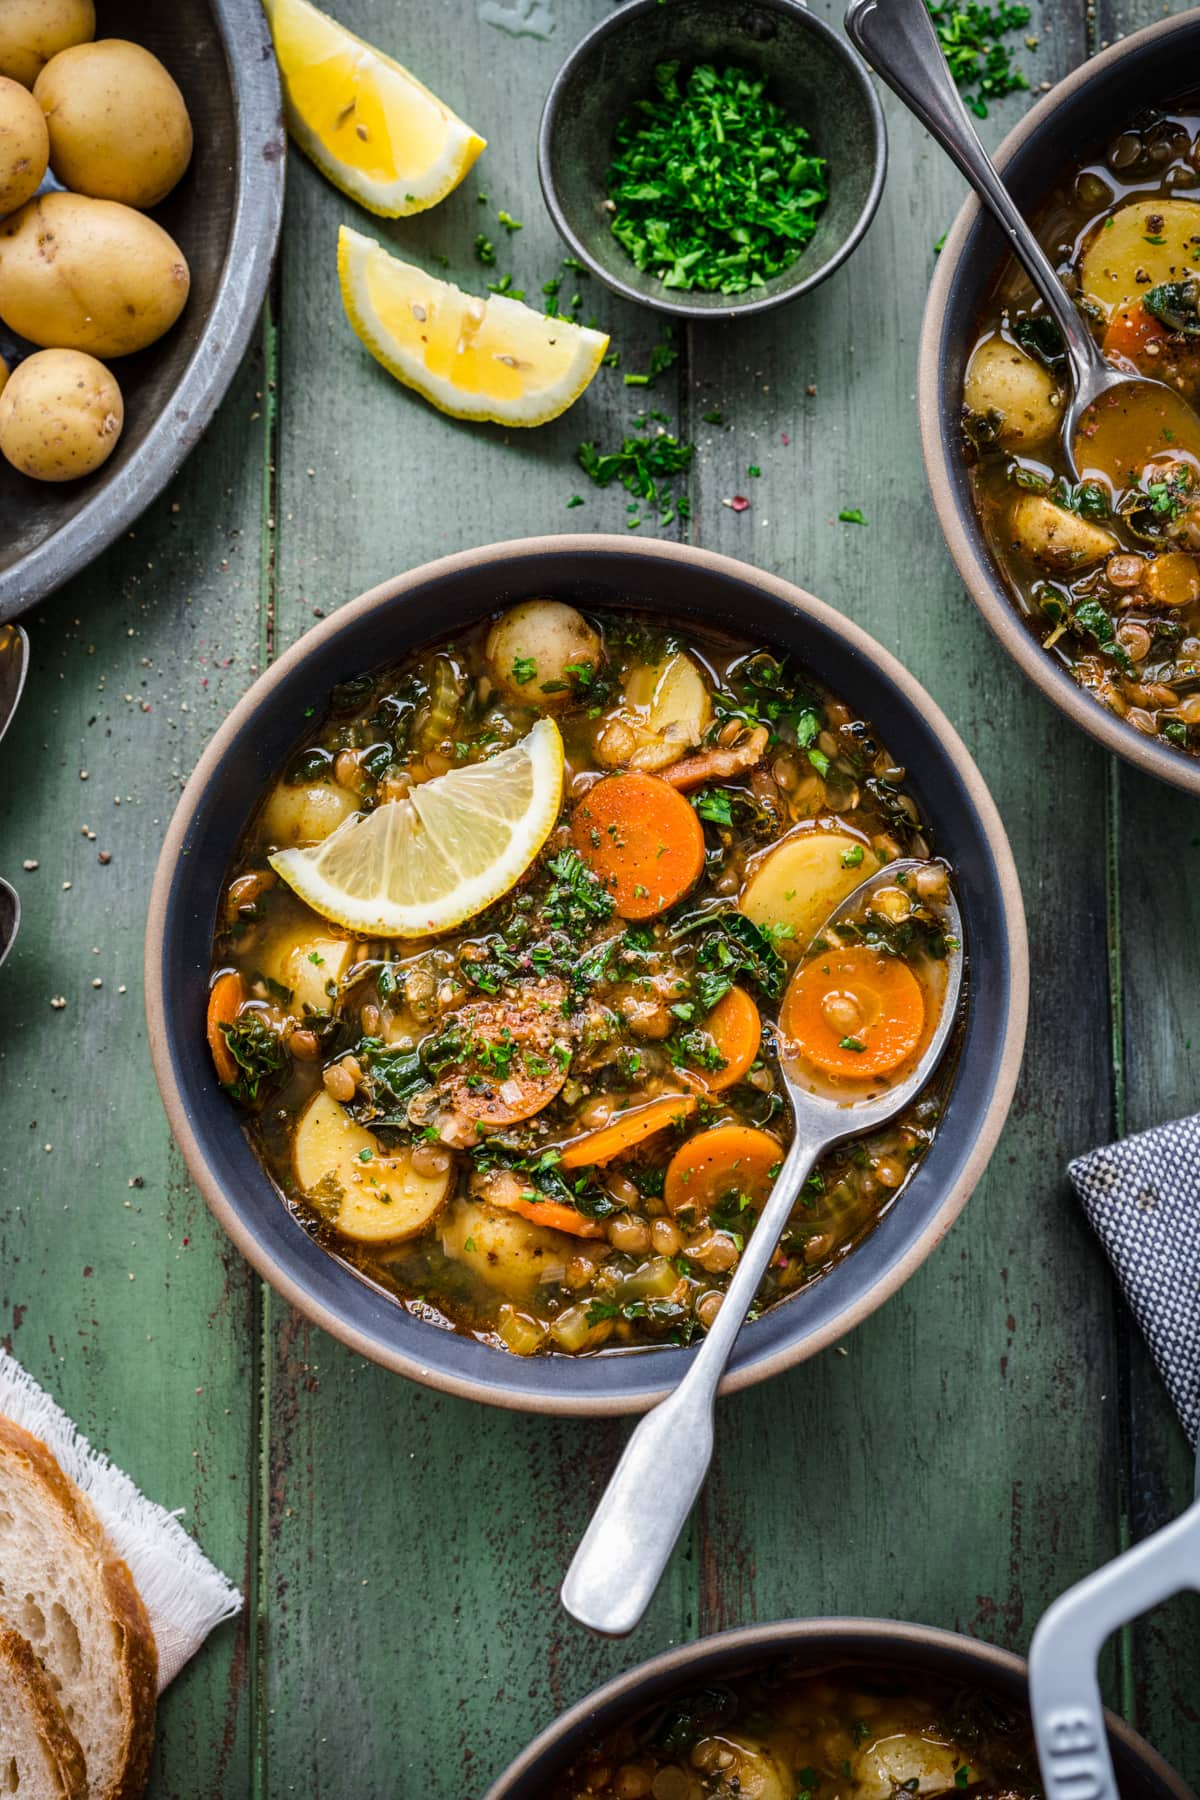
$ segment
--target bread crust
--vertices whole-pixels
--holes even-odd
[[[81,1748],[69,1726],[41,1663],[27,1639],[16,1630],[0,1627],[0,1664],[5,1665],[14,1684],[24,1691],[27,1707],[58,1776],[60,1800],[89,1800],[85,1759]]]
[[[158,1664],[157,1650],[149,1618],[126,1564],[114,1552],[100,1520],[85,1493],[66,1475],[44,1442],[0,1414],[0,1454],[28,1464],[29,1480],[41,1484],[54,1504],[96,1556],[119,1647],[118,1680],[126,1729],[120,1775],[107,1794],[92,1794],[91,1800],[139,1800],[145,1789],[154,1741]]]

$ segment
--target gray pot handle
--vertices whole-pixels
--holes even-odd
[[[1047,1800],[1120,1800],[1108,1745],[1097,1673],[1098,1656],[1113,1631],[1183,1589],[1200,1590],[1200,1504],[1198,1500],[1179,1518],[1074,1586],[1051,1605],[1036,1627],[1029,1654],[1030,1697],[1037,1747]]]

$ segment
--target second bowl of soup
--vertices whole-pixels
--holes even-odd
[[[257,684],[214,741],[186,794],[161,863],[147,954],[156,1063],[176,1132],[210,1203],[263,1274],[336,1334],[407,1374],[514,1406],[618,1410],[652,1403],[711,1322],[791,1135],[774,1053],[780,1000],[791,972],[806,962],[820,1070],[848,1099],[887,1078],[889,1042],[935,1005],[947,945],[938,902],[952,889],[964,918],[969,986],[951,1057],[906,1113],[885,1131],[853,1140],[822,1163],[797,1207],[732,1365],[733,1386],[812,1351],[880,1302],[946,1227],[982,1166],[1010,1098],[1024,1023],[1024,931],[1008,847],[977,773],[932,704],[879,648],[806,595],[717,557],[592,540],[558,540],[456,557],[364,597],[306,638]],[[919,861],[841,935],[814,958],[814,933],[861,880],[900,856]]]
[[[1172,784],[1200,793],[1200,419],[1200,87],[1181,75],[1200,46],[1200,20],[1194,12],[1135,34],[1091,61],[1038,103],[997,152],[1003,175],[1109,361],[1165,384],[1132,425],[1114,404],[1095,407],[1076,446],[1077,480],[1060,435],[1069,383],[1061,339],[1021,271],[1003,251],[1000,232],[968,201],[940,257],[923,328],[919,385],[923,448],[935,504],[959,572],[990,626],[1027,675],[1072,719],[1114,752]]]

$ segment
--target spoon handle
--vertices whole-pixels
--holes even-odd
[[[804,1183],[827,1143],[797,1133],[758,1221],[747,1242],[720,1309],[688,1371],[674,1391],[636,1426],[572,1561],[560,1592],[564,1607],[578,1622],[603,1635],[622,1636],[633,1630],[645,1612],[705,1478],[713,1450],[713,1407],[718,1384],[736,1339]]]
[[[948,69],[925,0],[850,0],[845,19],[846,31],[857,48],[943,148],[999,224],[1065,339],[1078,387],[1085,372],[1108,368],[1053,268],[1021,214],[977,136]]]

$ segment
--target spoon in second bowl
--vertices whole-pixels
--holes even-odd
[[[1117,492],[1126,486],[1129,474],[1164,454],[1164,445],[1170,445],[1173,458],[1188,455],[1200,476],[1200,418],[1173,387],[1137,372],[1112,366],[1107,360],[976,135],[947,66],[925,0],[850,0],[844,21],[849,38],[952,159],[1001,228],[1063,337],[1072,390],[1063,421],[1063,445],[1075,481],[1101,479]]]
[[[572,1562],[560,1592],[565,1609],[580,1622],[603,1635],[623,1636],[634,1629],[649,1603],[707,1472],[713,1449],[713,1409],[720,1377],[806,1180],[822,1155],[836,1144],[890,1122],[922,1091],[943,1056],[956,1019],[964,962],[959,911],[941,864],[901,858],[859,885],[834,911],[791,977],[780,1011],[780,1070],[791,1105],[795,1135],[712,1324],[679,1386],[635,1428]],[[939,955],[928,955],[915,973],[907,958],[869,945],[869,915],[901,916],[925,889],[924,904],[936,919]]]

